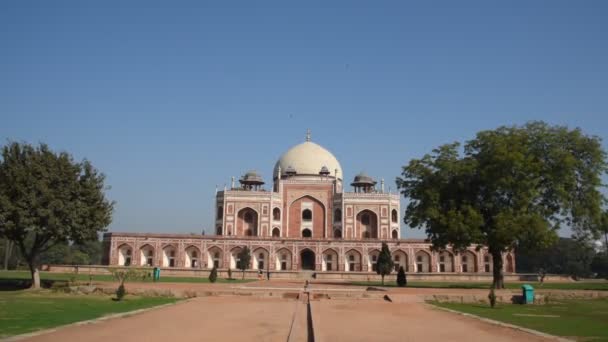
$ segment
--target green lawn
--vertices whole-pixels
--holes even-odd
[[[0,338],[63,325],[75,322],[97,318],[108,314],[125,312],[174,302],[178,299],[167,297],[135,297],[127,296],[122,302],[113,301],[110,296],[94,295],[70,295],[51,293],[47,291],[38,292],[26,291],[6,291],[0,293]]]
[[[493,309],[487,305],[447,303],[432,303],[435,305],[487,318],[512,324],[564,337],[574,337],[578,340],[608,341],[608,298],[589,300],[561,300],[555,303],[540,305],[499,304]]]
[[[592,282],[583,282],[551,283],[545,283],[541,286],[539,283],[533,282],[526,282],[537,289],[550,289],[573,290],[591,290],[608,291],[608,281]],[[473,289],[490,289],[491,283],[487,282],[425,282],[411,281],[413,282],[408,282],[407,287],[418,288],[450,288]],[[361,286],[381,286],[381,281],[362,281],[360,282],[354,281],[349,284]],[[524,282],[514,282],[510,283],[506,283],[505,287],[509,289],[520,289]],[[395,287],[397,286],[395,281],[386,279],[385,284],[386,287]]]
[[[31,276],[29,272],[25,271],[0,271],[0,288],[10,286],[17,283],[29,282]],[[72,274],[74,273],[61,273],[41,272],[41,280],[48,285],[53,282],[62,281],[68,281],[75,277],[77,281],[81,281],[85,282],[89,280],[89,275],[86,273]],[[208,283],[209,281],[207,277],[168,277],[162,276],[162,271],[159,282],[199,283]],[[244,279],[246,280],[236,279],[230,280],[222,278],[218,278],[217,283],[241,283],[255,281],[251,279]],[[92,279],[94,282],[103,281],[114,281],[111,275],[92,275]],[[148,278],[143,282],[152,282],[152,278]],[[239,274],[234,273],[238,279]],[[24,286],[16,286],[20,288]]]

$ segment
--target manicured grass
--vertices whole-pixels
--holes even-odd
[[[78,281],[84,282],[89,281],[89,275],[86,273],[73,274],[75,273],[63,273],[41,272],[41,281],[48,283],[65,281],[69,281],[73,278]],[[24,281],[29,281],[31,277],[30,273],[26,271],[0,271],[0,288],[3,282],[5,286],[15,282]],[[162,271],[159,282],[197,283],[209,283],[208,277],[178,277],[162,276]],[[217,283],[244,283],[254,281],[253,279],[234,279],[230,280],[222,278],[218,278]],[[111,275],[91,275],[93,282],[106,281],[115,281]],[[152,282],[152,278],[148,278],[142,281],[145,282]]]
[[[522,284],[526,283],[531,285],[537,289],[549,289],[572,290],[589,290],[608,291],[608,281],[590,282],[579,282],[551,283],[545,283],[541,286],[538,282],[516,282],[506,283],[505,286],[508,289],[521,289]],[[421,282],[413,281],[407,283],[407,287],[416,288],[448,288],[471,289],[489,289],[492,283],[472,282]],[[360,282],[354,281],[349,284],[361,286],[381,286],[381,281],[362,281]],[[385,287],[397,287],[396,282],[393,280],[389,281],[385,279]]]
[[[178,299],[167,297],[137,297],[127,296],[122,302],[114,301],[110,296],[100,295],[70,295],[54,293],[47,291],[6,291],[0,293],[0,338],[50,328],[75,322],[97,318],[108,314],[126,312],[174,302]]]
[[[608,298],[589,300],[562,300],[554,303],[533,305],[499,304],[493,309],[487,305],[450,303],[433,303],[434,305],[520,326],[563,337],[574,337],[578,340],[608,341]]]

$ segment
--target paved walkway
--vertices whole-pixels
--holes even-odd
[[[308,338],[304,307],[300,301],[242,296],[225,297],[201,297],[171,306],[134,315],[85,325],[69,327],[31,338],[26,341],[83,341],[92,342],[123,341],[180,341],[287,341],[296,309],[297,312],[291,341],[306,341]],[[485,323],[478,320],[438,310],[424,303],[413,301],[394,303],[377,300],[322,300],[312,302],[316,337],[324,342],[343,341],[520,341],[543,341],[543,339],[526,333]]]

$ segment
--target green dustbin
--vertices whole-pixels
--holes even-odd
[[[153,280],[156,281],[160,279],[160,268],[156,267],[154,269],[153,276]]]
[[[522,285],[523,304],[530,304],[534,303],[534,289],[531,285],[527,284],[523,284],[525,285]]]

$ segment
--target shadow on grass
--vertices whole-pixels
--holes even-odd
[[[32,281],[27,279],[16,279],[6,278],[4,279],[0,279],[0,291],[11,291],[28,289],[32,286]],[[51,288],[58,285],[63,285],[67,284],[67,281],[63,281],[49,280],[41,279],[41,287],[46,289]]]

